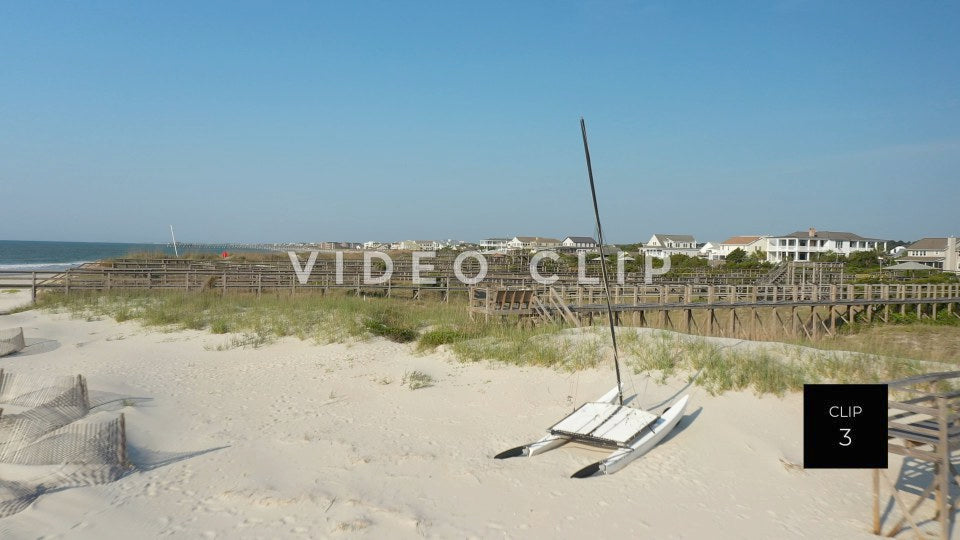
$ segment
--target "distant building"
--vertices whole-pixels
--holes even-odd
[[[390,248],[393,250],[418,251],[423,249],[417,241],[413,240],[405,240],[391,244]]]
[[[440,242],[432,240],[416,240],[415,243],[419,246],[416,250],[427,251],[433,251],[443,248],[444,244]]]
[[[886,242],[882,240],[862,237],[854,233],[846,232],[818,231],[813,227],[805,231],[799,231],[781,236],[767,238],[766,252],[768,261],[778,263],[784,261],[809,261],[814,260],[820,255],[827,252],[833,252],[846,256],[859,251],[886,250]]]
[[[716,242],[706,242],[700,246],[698,250],[700,256],[705,258],[709,260],[720,260],[720,244]]]
[[[510,238],[496,238],[488,238],[481,241],[479,245],[480,249],[486,251],[506,250],[511,240]]]
[[[368,241],[361,244],[361,248],[365,250],[388,249],[391,245],[388,243],[373,241]]]
[[[906,247],[906,255],[898,260],[905,262],[911,261],[923,264],[932,268],[955,272],[960,270],[957,265],[958,255],[957,237],[931,237],[921,239]],[[952,257],[949,256],[952,250]]]
[[[517,236],[508,242],[507,246],[511,249],[528,249],[532,251],[536,251],[550,249],[555,249],[560,246],[561,241],[557,239],[544,237]]]
[[[315,247],[320,250],[326,251],[343,250],[358,249],[359,244],[357,244],[350,242],[320,242],[315,244]]]
[[[756,235],[754,236],[734,236],[720,243],[718,251],[720,259],[725,259],[731,253],[737,249],[743,250],[748,256],[755,252],[763,252],[767,247],[767,240],[770,236]]]
[[[560,243],[560,249],[578,253],[582,252],[586,253],[598,251],[597,250],[598,243],[592,237],[572,236],[568,236]]]
[[[643,254],[662,258],[670,255],[681,254],[693,257],[700,255],[696,240],[693,235],[669,234],[654,234],[651,238],[640,250]]]

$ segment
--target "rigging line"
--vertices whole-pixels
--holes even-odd
[[[612,305],[608,282],[606,263],[604,256],[604,239],[600,219],[591,160],[588,143],[585,122],[582,116],[580,122],[586,162],[590,185],[598,235],[601,272],[604,287],[607,311],[613,347],[617,384],[619,405],[623,405],[623,389],[621,379],[618,350]]]

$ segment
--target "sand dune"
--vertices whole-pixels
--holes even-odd
[[[175,536],[216,538],[369,536],[378,538],[465,537],[786,538],[870,538],[870,477],[867,471],[803,471],[794,466],[802,461],[801,396],[759,398],[746,391],[715,397],[695,389],[686,417],[667,441],[614,476],[572,481],[568,475],[602,455],[585,448],[563,448],[531,459],[492,460],[494,453],[534,439],[578,402],[593,398],[611,387],[611,372],[597,369],[573,375],[545,369],[458,363],[446,352],[418,356],[410,347],[376,339],[364,343],[317,345],[289,338],[258,349],[214,350],[230,338],[197,331],[156,332],[132,322],[88,321],[33,311],[1,317],[0,326],[23,326],[28,338],[60,345],[1,359],[0,366],[9,372],[38,376],[85,375],[92,389],[140,398],[117,402],[113,408],[124,413],[133,472],[109,484],[67,489],[43,495],[28,508],[0,521],[0,536],[15,538],[54,537],[103,538]],[[662,387],[633,375],[646,406],[672,396],[681,384]],[[414,369],[433,376],[435,385],[414,391],[399,384]]]

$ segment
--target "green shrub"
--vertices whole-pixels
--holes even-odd
[[[414,371],[405,374],[401,383],[402,386],[407,386],[412,390],[414,390],[433,386],[434,380],[432,376],[420,371]]]
[[[431,350],[441,345],[451,344],[475,337],[476,333],[471,333],[461,329],[446,327],[428,331],[420,335],[418,342],[418,350]]]
[[[221,319],[217,319],[211,323],[210,327],[212,334],[224,334],[230,331],[229,323],[225,320]]]
[[[374,335],[384,337],[394,342],[403,343],[411,342],[417,339],[418,333],[416,329],[409,326],[397,310],[389,309],[384,309],[374,313],[372,316],[363,321],[364,328],[370,333]]]

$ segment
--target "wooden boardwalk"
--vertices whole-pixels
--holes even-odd
[[[926,525],[936,523],[938,539],[946,540],[950,537],[955,513],[960,502],[952,493],[960,483],[960,471],[955,464],[954,452],[960,444],[960,417],[957,412],[960,401],[960,391],[955,390],[960,382],[960,372],[954,371],[921,375],[889,382],[888,417],[888,452],[904,456],[903,467],[892,480],[888,474],[889,470],[873,469],[873,534],[895,537],[908,525],[916,538],[930,537]],[[886,504],[888,511],[881,514],[881,487],[891,494]],[[894,523],[884,532],[884,521]],[[897,513],[900,519],[894,521]]]
[[[415,284],[411,259],[394,259],[392,276],[383,283],[371,283],[365,276],[362,259],[348,258],[343,261],[342,271],[338,272],[332,258],[317,258],[307,283],[300,283],[290,261],[255,262],[181,259],[119,259],[89,264],[66,271],[25,272],[21,271],[0,271],[0,288],[30,288],[35,292],[47,290],[60,291],[163,290],[240,292],[261,294],[265,292],[295,292],[345,290],[359,295],[392,296],[420,299],[425,293],[448,301],[452,293],[466,295],[470,288],[455,277],[452,257],[423,261],[436,267],[431,271],[420,272],[420,277],[436,279],[434,284]],[[530,274],[526,259],[514,257],[490,259],[483,285],[502,287],[533,287],[538,285]],[[747,284],[755,282],[768,272],[753,269],[724,273],[695,270],[655,278],[662,282],[699,284]],[[556,275],[558,284],[575,287],[579,276],[576,269],[542,268],[543,275]],[[463,274],[468,277],[478,275],[480,268],[476,260],[470,258],[462,267]],[[625,273],[624,282],[630,284],[644,283],[643,274]],[[370,278],[382,276],[384,268],[374,259]],[[596,277],[599,272],[598,262],[587,265],[587,275]]]
[[[918,318],[960,317],[960,284],[893,284],[819,285],[765,285],[697,286],[689,285],[654,285],[620,286],[612,288],[613,309],[618,325],[653,327],[705,335],[754,339],[807,338],[812,339],[835,334],[840,327],[858,322],[890,321],[897,316],[914,315]],[[477,287],[470,295],[470,312],[486,318],[511,316],[569,320],[562,311],[570,311],[578,320],[590,323],[594,317],[605,313],[606,305],[601,286],[556,286],[532,289],[530,305],[511,302],[511,297],[504,297],[497,288]]]
[[[347,293],[356,295],[449,301],[455,295],[468,298],[470,312],[488,319],[510,317],[560,320],[568,324],[588,324],[606,308],[601,285],[579,285],[567,275],[549,287],[537,284],[524,273],[490,273],[482,283],[471,287],[440,271],[422,274],[436,279],[434,284],[414,284],[411,268],[396,263],[392,277],[383,283],[366,283],[360,260],[352,260],[339,275],[328,260],[314,268],[307,283],[301,283],[289,262],[247,263],[174,259],[151,260],[116,260],[107,265],[93,264],[63,272],[32,272],[0,271],[0,288],[29,288],[35,296],[45,290],[63,293],[144,290],[253,294]],[[696,274],[683,283],[629,283],[611,287],[616,320],[619,324],[662,328],[698,334],[752,339],[815,338],[836,333],[838,329],[856,322],[890,321],[909,313],[919,318],[954,317],[960,312],[960,284],[846,284],[828,283],[806,284],[743,284],[750,274],[738,273],[730,276],[730,284],[716,284]],[[529,295],[506,294],[512,290],[532,291]],[[467,267],[463,272],[470,277],[476,271]],[[375,279],[382,270],[372,272]]]

